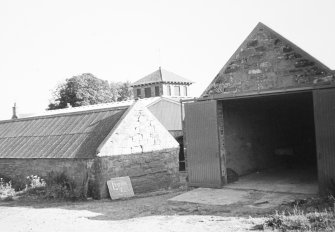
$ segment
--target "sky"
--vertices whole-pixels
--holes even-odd
[[[256,25],[260,21],[300,47],[332,69],[335,69],[335,21],[334,14],[335,0],[202,0],[131,0],[116,1],[112,0],[59,0],[55,1],[45,0],[0,0],[0,119],[9,119],[12,114],[12,105],[16,102],[19,113],[37,112],[46,109],[52,96],[52,90],[60,83],[73,76],[89,72],[101,79],[112,81],[135,81],[157,70],[159,66],[195,82],[191,88],[191,94],[196,97],[200,95]]]

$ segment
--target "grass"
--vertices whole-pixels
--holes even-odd
[[[334,208],[335,200],[332,196],[328,198],[315,198],[306,200],[302,203],[294,205],[292,209],[287,209],[281,212],[282,213],[277,212],[267,218],[262,226],[265,229],[269,229],[286,232],[287,231],[335,231],[335,212]],[[318,209],[321,203],[327,207],[320,211]],[[314,212],[311,211],[313,207],[314,203]]]

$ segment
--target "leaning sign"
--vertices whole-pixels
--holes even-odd
[[[107,180],[107,184],[111,198],[113,199],[117,199],[130,197],[134,196],[134,194],[131,182],[129,176],[127,176],[123,177],[111,178],[108,182]]]

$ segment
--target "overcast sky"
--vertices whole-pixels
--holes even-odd
[[[117,1],[83,0],[59,0],[55,1],[41,0],[0,0],[0,119],[11,118],[11,107],[15,101],[21,113],[40,111],[46,108],[51,97],[51,90],[59,83],[75,75],[89,72],[101,79],[112,81],[134,81],[156,70],[159,66],[196,82],[192,89],[193,95],[199,96],[258,22],[262,22],[306,51],[330,68],[335,70],[335,0],[244,0],[196,1],[168,0],[164,1],[152,0]]]

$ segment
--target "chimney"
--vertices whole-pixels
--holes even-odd
[[[12,119],[17,119],[18,118],[16,112],[16,103],[14,103],[14,106],[12,108],[13,112]]]

